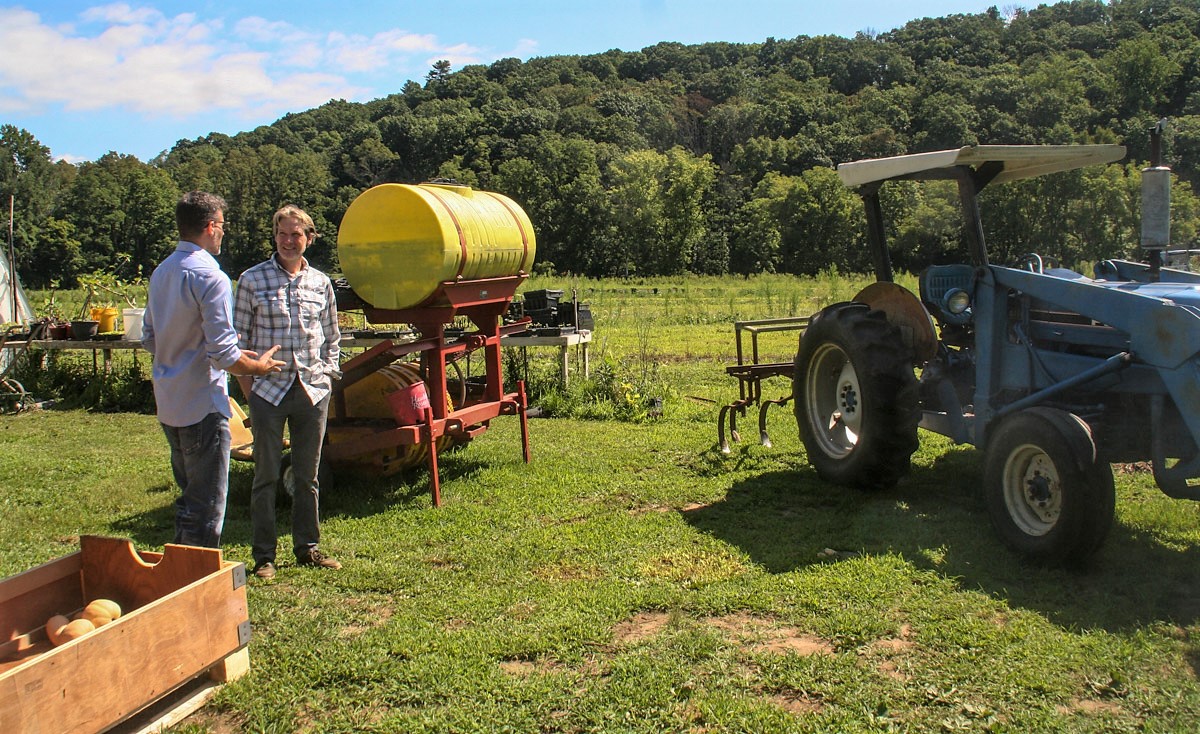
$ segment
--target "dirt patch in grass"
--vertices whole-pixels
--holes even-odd
[[[574,580],[596,580],[604,577],[605,573],[602,569],[594,565],[585,565],[566,562],[539,566],[532,574],[541,579],[551,581]]]
[[[532,662],[524,660],[505,660],[500,662],[500,667],[503,672],[509,675],[520,677],[527,677],[539,672],[539,666]]]
[[[521,601],[509,606],[506,611],[506,615],[511,619],[520,621],[527,620],[535,616],[539,611],[539,606],[531,602],[525,601]]]
[[[614,631],[613,641],[619,645],[631,644],[645,640],[655,636],[663,630],[669,622],[670,614],[663,612],[640,612],[630,619],[617,625]]]
[[[681,508],[666,505],[656,504],[648,504],[631,507],[628,511],[629,514],[634,516],[652,513],[658,513],[662,514],[674,512],[681,512],[685,513],[690,512],[708,507],[710,503],[699,503],[693,502],[685,505]]]
[[[354,638],[368,631],[382,627],[390,620],[394,613],[393,609],[388,604],[380,603],[367,606],[347,601],[354,610],[356,619],[343,627],[337,634],[342,638]]]
[[[819,654],[833,654],[836,650],[831,642],[793,627],[779,625],[771,620],[747,614],[735,614],[703,619],[703,624],[723,630],[729,637],[749,646],[754,651],[778,654],[794,653],[803,656]]]
[[[898,663],[895,658],[901,656],[916,647],[916,643],[911,639],[912,629],[910,625],[905,624],[900,627],[897,637],[884,638],[873,642],[863,650],[863,657],[881,656],[885,658],[878,663],[877,668],[881,673],[895,680],[908,680],[909,676],[901,671]]]
[[[422,559],[424,563],[435,569],[442,570],[461,570],[465,568],[464,564],[443,556],[431,555]]]
[[[900,671],[898,664],[892,660],[884,660],[878,666],[879,672],[891,679],[899,681],[906,681],[910,679],[910,676]]]
[[[783,689],[768,698],[775,705],[793,715],[810,715],[820,713],[824,707],[823,701],[819,698],[803,692],[792,689]]]
[[[834,644],[823,638],[786,625],[781,625],[772,620],[748,614],[731,614],[697,620],[702,625],[720,630],[725,636],[754,651],[778,654],[794,653],[803,656],[818,654],[833,654],[835,650]],[[667,626],[671,616],[664,612],[640,612],[630,619],[617,625],[614,631],[614,644],[621,645],[634,643],[656,636]]]
[[[242,717],[231,712],[215,712],[203,710],[193,714],[185,719],[186,722],[212,734],[234,734],[244,731],[244,721]]]
[[[1111,714],[1116,715],[1122,713],[1122,707],[1116,702],[1094,699],[1085,699],[1077,698],[1071,700],[1070,704],[1060,705],[1056,708],[1060,713],[1067,714],[1083,713],[1095,715],[1104,714]]]
[[[902,652],[912,649],[917,644],[911,639],[912,633],[911,625],[905,624],[900,627],[897,637],[879,639],[870,645],[871,649],[887,652]]]

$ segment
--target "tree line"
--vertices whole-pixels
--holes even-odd
[[[283,203],[296,203],[313,214],[323,238],[310,253],[317,267],[337,272],[336,233],[342,214],[359,193],[375,184],[443,178],[507,194],[523,206],[536,226],[539,268],[594,277],[777,272],[808,275],[832,267],[851,272],[870,269],[861,203],[833,172],[838,162],[977,144],[1123,143],[1130,152],[1125,162],[987,189],[981,202],[992,258],[1007,263],[1032,250],[1068,263],[1138,254],[1140,170],[1149,158],[1149,129],[1166,117],[1163,163],[1174,169],[1172,238],[1179,247],[1196,246],[1200,202],[1194,192],[1200,176],[1200,0],[1076,0],[1038,7],[920,19],[883,34],[864,29],[853,37],[803,36],[752,43],[657,44],[640,50],[498,61],[452,71],[446,62],[435,63],[422,82],[408,81],[394,94],[362,104],[337,100],[238,135],[213,134],[179,143],[148,163],[115,151],[80,165],[56,162],[31,131],[0,124],[0,193],[15,195],[15,261],[27,287],[71,286],[80,275],[98,270],[146,273],[175,246],[173,206],[182,191],[204,189],[220,193],[230,204],[222,264],[234,276],[271,252],[270,214]],[[895,187],[886,193],[894,265],[902,270],[966,256],[954,189],[934,184]]]

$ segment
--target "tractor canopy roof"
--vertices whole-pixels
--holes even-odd
[[[988,183],[998,183],[1026,178],[1098,164],[1110,163],[1122,159],[1126,152],[1124,145],[974,145],[956,149],[850,162],[838,165],[837,172],[844,184],[850,187],[896,179],[912,179],[917,180],[947,178],[953,168],[966,167],[989,174]]]

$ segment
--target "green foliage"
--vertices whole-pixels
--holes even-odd
[[[29,131],[0,126],[0,193],[15,194],[17,267],[28,286],[44,287],[53,279],[71,288],[80,274],[112,268],[120,254],[146,274],[169,252],[175,235],[171,209],[181,191],[204,188],[223,195],[230,204],[222,264],[234,276],[271,253],[270,214],[285,203],[296,203],[312,213],[322,237],[309,256],[319,269],[337,271],[336,229],[357,193],[378,183],[447,177],[513,197],[528,212],[537,232],[540,270],[597,277],[779,272],[811,275],[830,265],[849,272],[867,270],[861,205],[832,174],[838,162],[984,144],[1112,142],[1128,146],[1124,164],[1055,177],[997,194],[989,206],[1015,215],[986,233],[997,262],[1039,247],[1063,259],[1129,256],[1140,201],[1125,167],[1141,168],[1149,157],[1148,128],[1161,118],[1169,119],[1162,154],[1178,177],[1173,228],[1177,247],[1195,247],[1200,215],[1193,203],[1200,176],[1200,14],[1193,0],[1087,0],[919,19],[885,33],[769,39],[749,44],[664,42],[636,51],[499,61],[454,70],[446,60],[435,61],[423,80],[406,82],[396,93],[363,104],[336,100],[233,137],[217,133],[184,142],[149,164],[115,152],[79,166],[51,162],[48,151]],[[896,264],[911,269],[964,252],[966,238],[936,186],[931,193],[891,197]],[[1015,206],[1033,197],[1027,215]]]
[[[124,350],[114,350],[107,371],[99,357],[84,351],[56,351],[48,352],[32,349],[23,353],[12,372],[12,377],[22,384],[27,392],[39,399],[53,401],[59,408],[109,412],[154,413],[153,390],[149,375],[150,359],[145,353],[136,358]]]
[[[137,307],[145,302],[148,285],[139,267],[134,276],[127,280],[117,273],[123,270],[128,270],[128,256],[121,254],[116,257],[117,264],[110,270],[100,270],[78,277],[79,285],[86,292],[81,312],[81,318],[87,318],[88,307]]]
[[[558,381],[549,386],[535,381],[531,399],[545,417],[570,418],[581,420],[607,420],[631,423],[642,423],[660,417],[665,409],[666,396],[673,395],[670,385],[662,378],[657,364],[644,365],[640,370],[628,368],[623,362],[607,355],[593,366],[590,377],[572,379],[564,389]]]
[[[80,243],[78,259],[61,263],[46,275],[61,281],[65,287],[74,287],[80,276],[90,272],[108,272],[132,279],[142,272],[147,273],[172,250],[175,239],[174,207],[180,193],[170,176],[164,170],[141,163],[135,157],[110,153],[95,161],[81,164],[77,178],[63,192],[56,207],[56,216],[71,225],[71,236]],[[49,267],[54,264],[49,255],[41,255]]]

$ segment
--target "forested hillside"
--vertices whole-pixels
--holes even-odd
[[[1179,248],[1196,245],[1200,205],[1193,191],[1200,179],[1200,0],[1080,0],[1038,7],[918,20],[884,34],[865,29],[853,38],[802,35],[750,44],[665,42],[639,50],[501,61],[454,70],[440,61],[420,84],[410,80],[392,95],[365,103],[334,101],[246,133],[184,141],[149,163],[116,151],[81,166],[52,161],[33,131],[0,126],[0,192],[16,194],[15,246],[20,274],[28,286],[72,285],[76,276],[99,269],[150,270],[174,245],[173,205],[181,191],[198,188],[219,192],[231,203],[223,264],[234,275],[270,252],[270,212],[292,201],[313,212],[324,237],[311,252],[316,265],[336,271],[335,231],[345,209],[359,192],[378,183],[446,178],[507,194],[522,204],[538,229],[538,267],[592,276],[779,272],[806,274],[829,268],[867,270],[861,205],[832,172],[837,162],[985,143],[1123,142],[1131,153],[1125,163],[987,190],[982,204],[993,256],[1003,262],[1031,249],[1067,262],[1137,254],[1139,171],[1148,158],[1149,128],[1167,117],[1163,154],[1175,173],[1173,239]],[[915,267],[918,259],[957,257],[962,245],[957,205],[948,187],[899,188],[888,202],[896,267]]]

